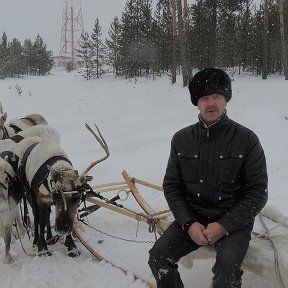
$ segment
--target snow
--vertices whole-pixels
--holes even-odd
[[[70,74],[56,69],[50,75],[43,77],[30,77],[0,80],[0,100],[8,114],[8,120],[21,117],[33,113],[41,113],[51,126],[59,130],[62,148],[67,152],[75,168],[81,172],[93,161],[102,157],[104,153],[100,146],[85,128],[83,123],[88,123],[91,127],[96,123],[102,132],[109,146],[111,156],[105,161],[93,168],[88,174],[93,176],[92,185],[122,181],[121,171],[125,169],[130,175],[155,184],[161,185],[166,167],[170,146],[171,137],[176,131],[197,121],[198,110],[190,102],[188,89],[182,87],[182,81],[179,75],[177,84],[171,86],[168,76],[164,76],[155,80],[143,78],[125,80],[108,75],[98,80],[86,81],[75,73]],[[277,207],[284,215],[288,215],[287,197],[288,163],[288,125],[287,94],[288,82],[279,76],[271,76],[265,81],[259,77],[248,75],[234,75],[233,88],[233,96],[227,107],[229,117],[253,130],[259,137],[267,158],[269,178],[269,204]],[[103,261],[99,263],[78,241],[77,246],[81,251],[81,256],[75,260],[65,256],[60,242],[50,249],[54,251],[52,257],[31,257],[25,254],[18,239],[11,248],[15,261],[12,265],[3,265],[4,251],[4,241],[0,238],[0,287],[60,288],[101,288],[142,288],[147,286],[139,280],[134,282],[132,272],[127,275]],[[96,231],[90,240],[96,245],[129,267],[149,272],[147,252],[155,239],[154,235],[149,233],[146,225],[102,208],[89,217],[89,224],[99,230],[131,241],[121,241]],[[212,260],[198,260],[191,271],[180,268],[186,287],[202,288],[210,286]],[[152,191],[141,187],[141,192],[155,210],[162,210],[167,208],[162,192]],[[243,279],[243,287],[274,287],[273,284],[247,271]],[[132,198],[128,198],[127,202],[120,203],[137,211],[142,211]],[[26,235],[23,244],[26,250],[31,253],[31,243]],[[17,95],[15,84],[22,88],[23,92],[21,96]],[[132,241],[148,241],[146,245]]]

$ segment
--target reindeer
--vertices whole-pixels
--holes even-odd
[[[0,235],[4,238],[6,250],[4,262],[6,265],[14,261],[10,253],[11,236],[11,232],[14,219],[15,219],[18,229],[19,238],[23,238],[25,234],[25,229],[20,218],[18,205],[23,196],[23,191],[18,177],[16,177],[19,164],[19,160],[25,152],[30,147],[39,143],[42,141],[42,137],[29,137],[24,139],[20,142],[16,143],[9,139],[0,141],[0,147],[3,142],[9,141],[9,150],[0,151]],[[47,233],[52,236],[50,222],[48,222],[48,229],[50,229]]]
[[[27,115],[19,119],[16,118],[11,120],[8,122],[6,122],[7,118],[7,113],[3,111],[3,107],[1,103],[0,104],[0,139],[7,139],[32,126],[43,124],[48,125],[48,123],[44,117],[42,115],[35,113]]]
[[[106,153],[104,157],[91,163],[85,171],[79,176],[77,170],[74,170],[72,164],[64,150],[58,145],[46,139],[41,140],[39,143],[28,148],[20,157],[20,163],[18,176],[21,183],[25,188],[28,200],[32,208],[34,219],[34,238],[33,245],[38,247],[38,255],[52,255],[47,247],[44,234],[46,225],[49,218],[52,205],[55,205],[55,230],[57,234],[64,237],[64,244],[70,257],[77,257],[80,253],[73,240],[71,234],[73,228],[73,224],[79,203],[87,188],[87,182],[92,180],[92,176],[85,176],[93,166],[109,157],[109,149],[101,133],[95,124],[99,137],[86,123],[86,127],[94,136]]]
[[[57,144],[61,143],[60,142],[60,137],[59,133],[56,129],[44,124],[38,124],[40,125],[32,126],[30,127],[22,131],[21,131],[16,135],[6,139],[0,141],[0,152],[5,150],[9,150],[9,147],[11,147],[16,143],[20,142],[21,141],[25,138],[37,136],[42,138],[45,139],[49,139]]]
[[[10,253],[11,236],[12,232],[12,226],[15,220],[17,224],[19,236],[23,238],[25,234],[25,230],[20,219],[18,204],[21,197],[14,188],[16,187],[12,183],[12,179],[14,178],[15,174],[13,167],[6,161],[0,157],[0,236],[4,238],[5,246],[5,253],[4,264],[11,264],[14,260]]]

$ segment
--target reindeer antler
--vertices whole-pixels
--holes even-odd
[[[94,124],[96,128],[99,135],[99,136],[95,133],[91,127],[86,123],[85,122],[85,127],[91,132],[97,141],[101,146],[106,153],[106,155],[100,159],[93,162],[85,169],[83,173],[80,174],[78,178],[74,181],[74,184],[77,188],[77,186],[81,186],[82,182],[81,181],[90,170],[92,168],[97,164],[103,161],[109,157],[110,155],[109,149],[107,144],[99,129],[96,124]]]

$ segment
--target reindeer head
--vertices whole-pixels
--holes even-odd
[[[52,195],[55,206],[55,228],[56,232],[60,235],[64,235],[68,234],[72,231],[74,218],[81,198],[81,193],[77,191],[75,187],[74,182],[78,176],[78,171],[73,169],[71,165],[64,161],[60,160],[52,166],[48,166],[49,171],[50,169],[50,174],[52,186]]]
[[[60,162],[55,164],[57,165],[49,166],[48,167],[48,168],[50,172],[51,180],[54,184],[55,185],[54,187],[56,192],[60,191],[64,192],[69,191],[73,191],[75,188],[74,182],[78,176],[78,172],[77,170],[73,170],[73,168],[66,165],[65,166],[61,166],[61,162],[63,163],[64,161],[58,161]]]
[[[86,127],[94,136],[106,153],[104,157],[91,163],[83,173],[79,176],[77,171],[73,169],[71,165],[69,169],[66,162],[66,168],[61,167],[61,160],[59,165],[53,165],[53,167],[49,167],[51,178],[52,183],[54,183],[54,192],[52,193],[54,202],[56,209],[55,229],[58,234],[62,235],[69,234],[73,227],[73,223],[82,194],[83,190],[87,184],[87,182],[92,180],[92,177],[86,175],[92,167],[108,158],[110,155],[107,145],[101,133],[96,125],[95,125],[98,132],[99,136],[92,130],[88,124],[86,124]]]

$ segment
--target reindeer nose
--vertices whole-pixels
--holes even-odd
[[[61,236],[66,236],[64,235],[70,234],[71,230],[68,225],[65,227],[59,227],[55,226],[55,230],[57,234]]]
[[[63,236],[68,234],[71,233],[72,229],[72,227],[68,222],[63,219],[60,219],[56,220],[55,226],[55,230],[58,235]]]

